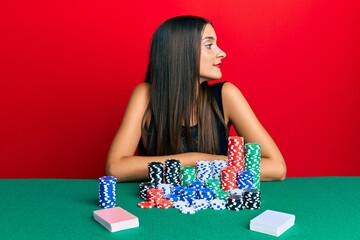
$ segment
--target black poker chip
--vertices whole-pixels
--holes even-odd
[[[180,186],[181,184],[181,180],[180,176],[181,170],[181,165],[179,160],[175,159],[169,159],[165,161],[164,181],[167,184],[171,184],[174,186]]]
[[[153,184],[156,187],[163,182],[164,170],[164,168],[163,163],[159,162],[149,162],[148,165],[148,175],[149,183]]]

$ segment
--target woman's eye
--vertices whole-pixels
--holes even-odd
[[[213,44],[209,44],[205,45],[206,48],[211,49],[211,48]]]

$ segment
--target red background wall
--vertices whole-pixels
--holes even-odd
[[[177,15],[188,14],[204,16],[213,21],[219,40],[219,45],[228,53],[223,65],[223,80],[231,81],[241,89],[259,118],[278,144],[287,162],[289,176],[350,175],[359,175],[359,161],[357,151],[359,145],[360,61],[360,9],[358,1],[282,0],[264,0],[218,1],[210,0],[184,1],[180,0],[148,1],[78,1],[70,0],[54,1],[36,0],[32,1],[17,0],[0,2],[0,76],[1,80],[0,97],[0,178],[95,178],[103,175],[107,151],[120,122],[132,89],[143,80],[145,74],[150,38],[156,27],[166,19]]]

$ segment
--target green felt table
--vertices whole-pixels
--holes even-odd
[[[192,215],[186,215],[173,208],[169,209],[139,209],[136,204],[141,200],[137,197],[138,189],[138,183],[117,183],[117,205],[138,216],[141,227],[112,233],[108,231],[93,219],[92,211],[100,209],[97,205],[98,180],[31,179],[0,180],[1,197],[0,202],[1,207],[0,216],[0,239],[4,240],[11,239],[63,239],[102,239],[144,239],[148,240],[155,239],[258,239],[276,239],[276,237],[248,230],[251,219],[268,209],[294,214],[296,218],[295,225],[278,238],[283,239],[360,239],[360,177],[319,177],[317,178],[288,178],[284,181],[261,183],[262,204],[260,210],[252,210],[232,211],[228,210],[218,211],[207,209]]]

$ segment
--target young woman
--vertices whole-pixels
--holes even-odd
[[[145,82],[138,85],[133,91],[119,129],[115,136],[109,151],[106,167],[107,174],[116,176],[119,181],[143,180],[147,178],[148,162],[157,161],[164,162],[168,159],[179,159],[182,166],[194,166],[197,160],[209,160],[220,159],[227,160],[227,139],[230,126],[233,125],[238,135],[244,137],[245,142],[255,142],[261,144],[261,180],[265,181],[276,180],[284,180],[286,173],[286,166],[283,158],[275,143],[256,117],[246,100],[237,87],[229,82],[218,83],[210,85],[207,81],[220,79],[222,75],[220,67],[226,53],[219,48],[215,31],[211,22],[203,18],[191,16],[180,16],[168,20],[161,24],[154,34],[151,45],[149,62]],[[138,156],[134,155],[138,148]]]

